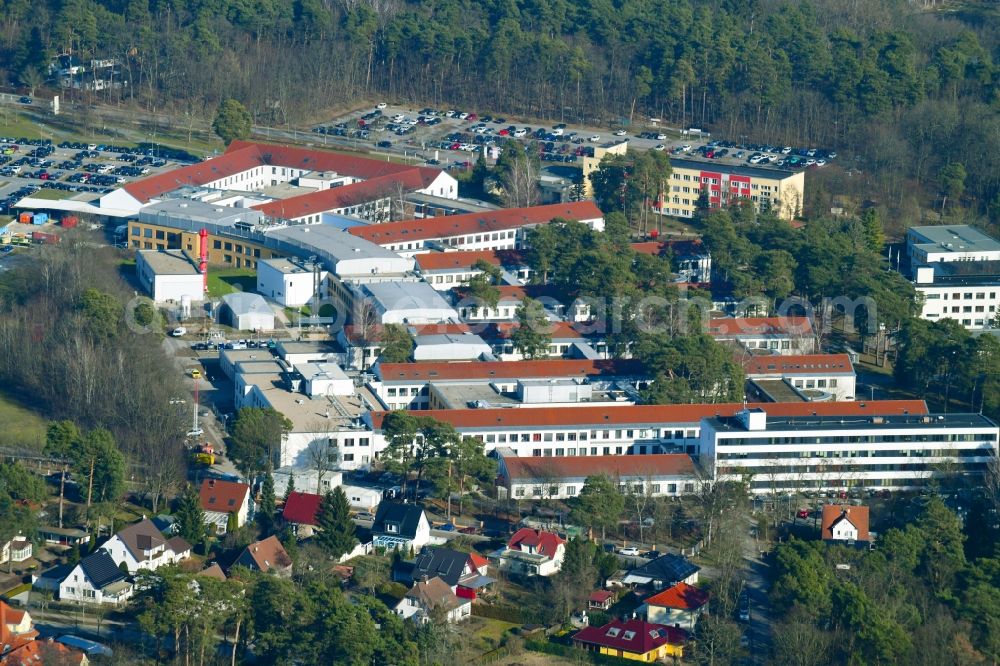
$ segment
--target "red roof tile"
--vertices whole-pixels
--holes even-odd
[[[521,266],[526,264],[524,258],[519,252],[511,250],[469,250],[465,251],[432,252],[416,254],[414,258],[422,271],[426,272],[446,270],[469,269],[478,261],[484,261],[494,266]]]
[[[200,494],[200,499],[203,510],[224,513],[238,512],[243,504],[244,499],[248,497],[250,489],[247,484],[214,479],[205,479],[201,485]]]
[[[706,604],[710,598],[708,593],[684,582],[680,582],[675,585],[645,600],[646,604],[669,608],[684,610],[697,610]]]
[[[812,335],[812,326],[810,321],[807,317],[789,316],[783,317],[745,318],[721,318],[711,319],[708,324],[708,334],[714,336],[754,335],[775,334]]]
[[[869,508],[865,506],[825,505],[823,509],[821,525],[821,535],[824,540],[832,540],[832,530],[842,520],[848,520],[858,531],[858,541],[867,541],[871,540],[869,529]]]
[[[547,223],[556,218],[579,220],[603,219],[603,214],[593,202],[585,201],[514,209],[506,209],[449,216],[435,217],[353,227],[348,229],[349,233],[379,244],[383,244],[448,237],[482,232],[515,229],[520,227]]]
[[[383,382],[423,380],[430,381],[454,380],[494,379],[560,378],[629,375],[644,375],[644,365],[635,360],[542,359],[544,360],[448,362],[379,363],[374,370]]]
[[[483,567],[488,565],[488,560],[481,556],[476,553],[470,553],[470,560],[474,568],[479,569]]]
[[[642,454],[641,455],[611,456],[503,457],[503,464],[510,479],[567,478],[579,478],[597,474],[606,474],[612,477],[653,476],[693,476],[695,471],[691,457],[685,454]]]
[[[681,645],[689,638],[686,632],[678,628],[649,623],[640,619],[620,620],[616,619],[600,627],[591,626],[585,628],[573,636],[573,641],[617,649],[638,654],[646,654],[666,644]]]
[[[309,170],[330,171],[366,180],[402,173],[418,173],[422,171],[441,173],[436,170],[323,151],[244,141],[233,141],[224,154],[206,161],[183,167],[132,182],[124,186],[125,190],[138,200],[145,203],[158,196],[183,186],[200,186],[260,166],[269,165]]]
[[[316,494],[293,491],[289,495],[285,503],[282,513],[283,518],[287,521],[295,524],[316,525],[316,515],[323,498],[321,495]]]
[[[267,573],[270,569],[287,570],[292,566],[292,561],[281,543],[276,536],[272,535],[265,539],[248,545],[235,563]]]
[[[597,603],[604,603],[610,599],[614,598],[615,593],[610,591],[603,590],[601,591],[596,591],[591,594],[588,599],[589,601]]]
[[[558,547],[566,541],[555,533],[543,531],[525,527],[518,530],[511,538],[508,543],[508,547],[512,550],[526,550],[530,547],[534,551],[552,559],[556,556]]]
[[[682,404],[678,405],[636,405],[571,407],[538,409],[527,408],[507,409],[502,408],[488,409],[420,410],[419,414],[450,423],[458,428],[543,427],[576,426],[585,427],[622,424],[698,423],[703,418],[718,416],[731,417],[746,406],[761,409],[774,416],[829,416],[927,414],[927,406],[923,400],[886,400],[882,401],[763,403]],[[374,427],[380,430],[382,420],[388,412],[371,412]]]
[[[505,340],[510,338],[513,332],[520,325],[515,322],[491,322],[480,328],[479,334],[483,339],[488,341]],[[546,329],[553,340],[581,340],[584,336],[574,326],[573,322],[562,321],[548,322]]]
[[[848,373],[853,372],[853,366],[847,354],[813,354],[811,355],[786,355],[778,356],[774,355],[752,356],[742,360],[745,371],[749,375],[812,374],[828,372],[839,372]]]
[[[423,167],[416,167],[409,171],[383,176],[348,185],[321,190],[253,206],[257,210],[268,216],[289,219],[294,219],[387,198],[398,192],[400,185],[406,192],[425,188],[430,185],[440,172],[436,170]]]
[[[661,255],[668,251],[676,255],[680,255],[702,253],[706,251],[701,242],[697,240],[693,239],[689,240],[665,241],[655,241],[635,242],[630,244],[632,250],[638,253],[655,256]]]

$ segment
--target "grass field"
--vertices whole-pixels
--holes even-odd
[[[36,412],[20,404],[15,397],[0,390],[0,422],[3,426],[0,430],[0,446],[10,446],[20,448],[33,448],[41,449],[44,444],[47,422]]]
[[[39,125],[24,115],[16,111],[10,109],[0,112],[0,134],[15,138],[26,138],[33,139],[42,137],[43,132]],[[46,131],[44,133],[47,138],[52,138],[52,131]]]
[[[60,200],[72,197],[75,193],[67,191],[48,189],[42,189],[30,195],[33,198],[47,200]]]
[[[236,291],[246,291],[251,292],[256,289],[256,272],[251,269],[239,269],[235,268],[223,269],[215,269],[210,267],[208,273],[208,291],[210,296],[217,298]]]

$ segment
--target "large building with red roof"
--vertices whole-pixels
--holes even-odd
[[[506,456],[503,449],[499,449],[498,486],[507,497],[522,500],[568,499],[578,496],[588,477],[601,474],[608,475],[624,493],[633,492],[651,497],[668,496],[674,497],[695,492],[700,486],[700,476],[691,457],[685,453],[612,456],[522,457]]]
[[[101,198],[101,208],[137,211],[144,206],[164,198],[182,188],[261,194],[273,187],[307,178],[311,189],[290,197],[264,197],[277,200],[252,206],[271,217],[315,223],[324,211],[356,215],[367,212],[362,208],[371,202],[387,200],[400,192],[418,192],[444,198],[457,198],[457,181],[441,169],[407,165],[319,150],[246,141],[233,141],[222,155],[197,163],[134,181]]]
[[[355,226],[348,229],[350,233],[409,257],[436,248],[447,247],[462,250],[503,250],[520,249],[523,245],[526,229],[560,219],[579,221],[598,231],[604,228],[603,212],[591,201],[580,201],[523,208],[505,209],[439,217],[426,218],[372,225]]]

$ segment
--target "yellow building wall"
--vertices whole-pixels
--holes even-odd
[[[792,220],[801,213],[804,193],[804,172],[797,172],[782,178],[765,178],[754,176],[750,177],[751,200],[759,212],[761,208],[761,200],[765,198],[770,199],[772,209],[781,219]],[[699,182],[702,172],[718,172],[722,170],[707,162],[703,169],[696,169],[674,166],[669,182],[670,191],[664,204],[665,214],[681,217],[689,217],[694,214],[703,184]]]
[[[179,230],[159,225],[130,220],[128,224],[128,243],[130,248],[137,250],[148,250],[179,249],[185,250],[193,260],[198,261],[200,254],[200,238],[198,233]],[[258,260],[285,256],[257,243],[211,234],[207,237],[208,249],[208,261],[210,265],[225,265],[240,268],[256,269]]]
[[[600,647],[599,652],[603,654],[647,663],[651,663],[668,656],[671,657],[675,656],[679,658],[683,657],[683,645],[676,645],[666,644],[656,649],[644,654],[630,652],[604,647]]]

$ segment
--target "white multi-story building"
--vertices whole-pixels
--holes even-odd
[[[776,317],[732,318],[718,318],[709,320],[706,333],[718,341],[732,341],[749,351],[756,353],[769,353],[777,355],[798,355],[815,353],[816,343],[811,321],[807,317],[795,316],[778,316]]]
[[[314,270],[313,266],[304,261],[293,258],[281,258],[277,259],[263,259],[257,262],[257,292],[285,307],[297,307],[307,304],[318,294],[322,294],[325,289],[327,271],[322,269]]]
[[[461,435],[473,437],[483,442],[486,453],[503,446],[519,457],[609,456],[668,453],[684,453],[697,456],[705,441],[701,433],[704,417],[733,416],[746,406],[741,403],[714,404],[597,406],[566,406],[549,409],[507,409],[501,408],[430,410],[419,413],[453,425]],[[809,417],[819,415],[858,420],[884,414],[917,415],[928,413],[925,403],[919,400],[869,402],[767,403],[750,406],[770,409],[773,415]],[[374,432],[372,440],[373,455],[381,452],[387,444],[381,430],[387,412],[370,412],[361,417]]]
[[[915,226],[908,230],[906,251],[914,287],[922,298],[921,318],[931,321],[939,321],[947,318],[955,320],[969,330],[994,329],[1000,305],[1000,242],[967,225]]]
[[[713,470],[716,481],[739,481],[749,476],[751,491],[757,494],[800,491],[813,492],[849,489],[909,489],[924,486],[933,478],[947,475],[980,476],[996,457],[1000,430],[990,419],[978,414],[887,414],[874,403],[875,407],[868,415],[776,415],[774,404],[744,409],[733,415],[707,417],[702,420],[700,453],[703,467]]]

